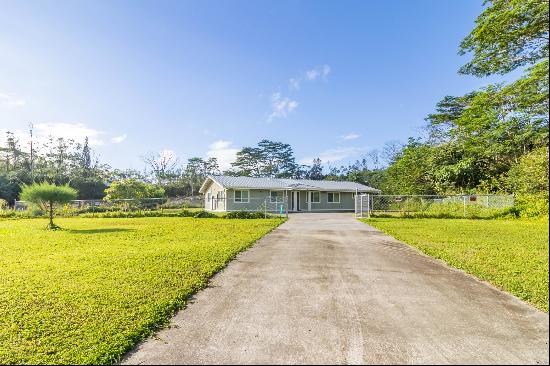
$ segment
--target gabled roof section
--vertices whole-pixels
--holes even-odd
[[[305,179],[267,178],[260,178],[240,176],[234,176],[212,175],[207,177],[204,183],[199,190],[200,193],[205,193],[209,185],[214,182],[225,188],[261,189],[282,190],[309,190],[330,191],[353,192],[357,191],[367,193],[380,193],[380,190],[368,186],[353,182],[347,181],[309,180]]]

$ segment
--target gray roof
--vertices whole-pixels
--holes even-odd
[[[199,192],[204,193],[211,181],[216,182],[225,188],[267,189],[311,190],[328,191],[343,191],[356,192],[354,191],[364,192],[379,193],[380,190],[364,185],[358,183],[347,181],[309,180],[303,179],[269,178],[260,178],[240,176],[223,176],[219,175],[215,176],[208,176],[201,188]]]

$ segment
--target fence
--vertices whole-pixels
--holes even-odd
[[[503,210],[509,208],[514,207],[514,195],[492,195],[488,194],[476,195],[372,195],[366,194],[356,196],[355,205],[355,211],[356,217],[369,217],[372,215],[389,215],[394,216],[405,215],[428,216],[441,216],[486,217],[494,215]]]
[[[141,199],[116,199],[107,201],[99,199],[91,200],[73,200],[68,203],[70,206],[76,209],[84,209],[93,207],[98,208],[118,208],[127,210],[132,209],[157,209],[168,201],[166,198],[145,198]],[[24,201],[14,201],[14,210],[25,210],[29,208],[29,203]]]
[[[210,197],[206,202],[206,209],[213,211],[242,211],[263,212],[266,214],[274,214],[287,216],[289,208],[288,205],[288,200],[286,200],[282,197],[264,197],[258,198],[248,197],[236,202],[234,198],[227,199],[226,197]]]

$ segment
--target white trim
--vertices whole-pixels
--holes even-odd
[[[340,204],[341,202],[341,197],[340,192],[334,191],[329,191],[331,192],[327,192],[327,203],[330,204]],[[338,201],[332,201],[334,202],[329,201],[329,194],[333,194],[333,198],[334,198],[334,194],[338,194]]]
[[[234,199],[234,203],[249,203],[250,201],[250,190],[238,189],[234,189],[233,192]],[[240,201],[236,201],[236,191],[238,191],[242,192],[246,191],[248,192],[247,196],[247,200],[245,201],[242,200],[242,193],[241,195],[241,199]]]

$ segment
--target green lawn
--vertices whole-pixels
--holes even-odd
[[[42,219],[0,221],[0,364],[13,363],[109,363],[115,361],[126,351],[156,328],[165,323],[174,310],[183,306],[188,296],[205,285],[208,279],[238,253],[281,223],[278,219],[240,220],[178,218],[102,219],[67,218],[54,220],[65,231],[44,231],[47,221]]]
[[[462,269],[507,291],[547,312],[549,299],[549,236],[548,221],[510,220],[427,219],[374,218],[376,219],[361,220],[417,248],[427,254],[443,260],[453,267]]]

